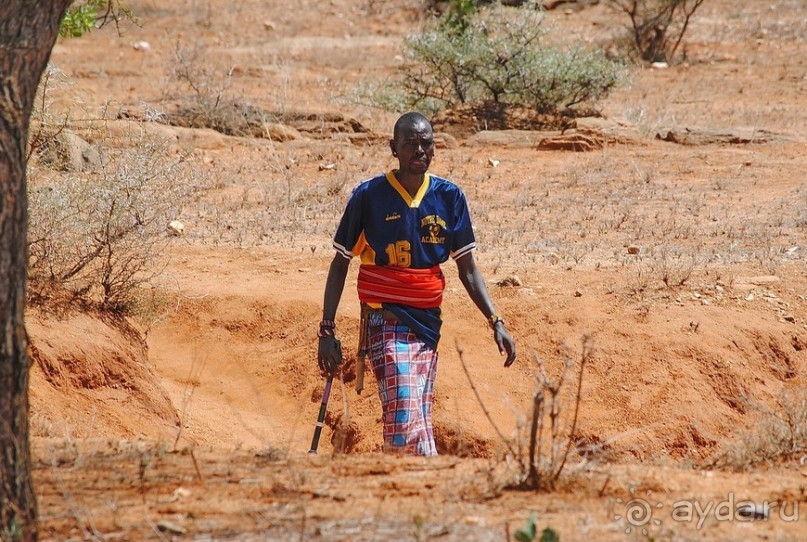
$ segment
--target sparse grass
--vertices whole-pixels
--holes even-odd
[[[142,284],[132,290],[127,312],[128,317],[139,324],[146,339],[153,327],[163,321],[170,314],[176,311],[182,298],[181,293],[171,291],[166,284],[163,276],[154,279],[147,284]]]
[[[379,172],[371,169],[374,165],[362,159],[362,153],[349,146],[329,151],[327,157],[281,149],[266,149],[259,160],[248,158],[241,159],[236,168],[238,174],[221,178],[221,183],[198,202],[195,213],[194,227],[188,237],[196,242],[221,246],[302,246],[306,248],[312,245],[310,239],[319,239],[313,246],[330,246],[328,240],[332,234],[349,193],[359,181]],[[333,169],[320,170],[320,166],[325,162],[334,164]]]
[[[713,467],[744,471],[756,468],[762,465],[774,465],[782,463],[795,462],[803,464],[807,458],[807,388],[801,387],[784,388],[777,399],[777,403],[773,409],[757,405],[754,409],[758,419],[753,427],[742,433],[737,441],[727,444],[709,466]]]
[[[538,174],[525,173],[515,188],[498,192],[496,198],[474,196],[474,188],[490,183],[461,162],[452,164],[454,175],[468,189],[481,253],[490,252],[500,266],[515,266],[525,257],[536,263],[555,265],[561,262],[587,268],[625,269],[630,283],[639,268],[652,288],[677,288],[702,278],[705,273],[728,265],[745,264],[757,266],[762,274],[779,274],[782,263],[803,257],[795,247],[804,245],[800,218],[804,206],[793,204],[804,199],[796,189],[752,202],[747,197],[748,186],[755,182],[752,169],[738,170],[735,164],[709,168],[710,156],[694,148],[691,156],[659,163],[643,153],[633,153],[628,161],[619,149],[607,148],[600,152],[576,156],[571,167],[568,161],[546,162]],[[640,258],[626,253],[629,245],[640,247]],[[502,252],[496,248],[503,238],[513,250]],[[709,178],[720,180],[723,188],[715,190]],[[520,209],[516,216],[508,212],[514,208]],[[510,167],[506,160],[500,169]]]
[[[627,120],[636,127],[637,130],[645,137],[650,139],[655,138],[656,134],[662,129],[671,125],[676,125],[674,119],[668,119],[663,116],[654,116],[653,113],[649,112],[646,106],[642,105],[627,108],[624,115]]]

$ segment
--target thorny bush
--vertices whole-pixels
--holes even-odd
[[[177,217],[193,185],[194,168],[185,156],[170,153],[166,142],[136,129],[126,148],[105,148],[102,141],[99,145],[104,160],[95,171],[62,173],[43,168],[29,167],[28,197],[29,201],[29,300],[43,303],[57,292],[65,292],[73,299],[97,302],[108,310],[125,311],[138,287],[163,270],[164,247],[171,241],[166,229],[169,222]]]
[[[483,402],[464,360],[462,347],[456,344],[462,368],[483,411],[507,450],[507,459],[514,461],[517,472],[513,487],[532,490],[549,491],[555,490],[571,458],[579,456],[577,428],[578,415],[582,398],[582,386],[585,368],[592,360],[595,350],[593,338],[586,333],[581,340],[582,349],[579,363],[575,361],[569,345],[564,343],[560,351],[564,363],[558,378],[551,377],[540,357],[534,354],[537,370],[534,374],[537,385],[528,421],[530,425],[526,439],[518,438],[515,444],[504,436]],[[519,434],[524,429],[525,421],[519,421]]]

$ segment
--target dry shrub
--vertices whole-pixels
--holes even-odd
[[[176,112],[170,116],[170,124],[188,128],[205,129],[211,129],[226,135],[241,137],[267,137],[268,133],[267,125],[278,121],[277,116],[250,104],[237,101],[225,100],[214,104],[202,101],[191,101],[182,104]]]
[[[689,280],[699,263],[698,251],[693,248],[682,249],[677,247],[665,246],[661,246],[652,251],[652,259],[651,268],[655,277],[663,283],[666,287],[671,288],[683,286]]]
[[[555,489],[571,456],[577,454],[577,420],[582,394],[582,385],[585,366],[592,360],[594,349],[593,340],[588,334],[582,337],[582,349],[579,364],[574,358],[568,345],[564,344],[560,352],[564,360],[561,374],[556,378],[551,378],[539,356],[533,355],[537,368],[535,375],[537,388],[533,398],[533,407],[530,416],[530,426],[526,444],[520,437],[515,445],[503,435],[483,403],[464,361],[462,349],[457,345],[460,361],[480,406],[507,450],[510,459],[514,461],[517,470],[516,479],[512,486],[521,489],[548,491]]]
[[[522,480],[519,486],[526,489],[551,490],[555,488],[559,480],[573,449],[576,438],[577,420],[581,398],[583,375],[586,364],[590,362],[594,351],[593,340],[586,334],[582,339],[582,350],[579,365],[575,361],[567,344],[563,348],[564,365],[560,375],[555,379],[550,377],[539,357],[533,356],[539,369],[535,376],[538,387],[534,395],[527,456],[518,458],[522,471]],[[577,364],[577,375],[572,375]],[[570,389],[567,396],[567,384]]]
[[[70,113],[56,112],[52,109],[53,95],[68,87],[70,83],[68,78],[54,64],[48,64],[42,76],[34,102],[31,117],[31,126],[28,145],[28,159],[35,155],[40,155],[55,145],[56,139],[62,132],[68,128],[70,121]]]
[[[200,44],[188,45],[177,43],[174,50],[173,61],[169,68],[169,87],[166,98],[176,100],[178,104],[177,109],[168,116],[169,124],[190,128],[209,128],[224,134],[233,136],[266,137],[266,125],[271,122],[278,122],[276,117],[258,107],[232,96],[233,75],[235,67],[222,65],[211,58]]]
[[[724,449],[709,466],[737,470],[746,470],[762,465],[770,465],[782,462],[807,460],[807,388],[798,387],[783,390],[777,399],[777,405],[772,409],[758,406],[759,420],[754,426],[753,430],[743,433],[738,440],[728,445]]]
[[[182,95],[187,101],[205,109],[214,110],[222,103],[226,95],[232,86],[233,66],[221,68],[207,55],[202,44],[186,45],[178,42],[175,46],[172,66],[169,67],[171,82],[175,86],[168,93]]]
[[[630,40],[633,47],[643,61],[652,62],[672,60],[683,38],[692,17],[704,0],[608,0],[610,4],[616,9],[626,14],[630,20]]]
[[[36,167],[29,168],[29,299],[34,302],[52,300],[56,291],[70,298],[98,302],[106,309],[125,310],[138,286],[160,273],[164,263],[164,249],[171,239],[166,230],[169,222],[179,216],[183,203],[193,188],[194,166],[187,156],[174,154],[165,141],[136,128],[130,134],[124,148],[108,146],[102,137],[96,143],[105,159],[95,171],[60,173]]]

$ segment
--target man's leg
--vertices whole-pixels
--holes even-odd
[[[432,418],[432,408],[434,396],[434,387],[437,369],[438,353],[429,349],[430,354],[425,361],[424,367],[427,371],[421,404],[425,425],[426,437],[421,443],[424,447],[423,453],[418,455],[437,455]],[[427,446],[431,448],[425,448]]]
[[[370,326],[370,358],[378,384],[383,413],[384,446],[386,451],[417,455],[437,455],[431,417],[437,354],[421,342],[404,325],[385,322],[378,326]]]

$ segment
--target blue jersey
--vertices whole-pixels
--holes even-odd
[[[397,180],[392,171],[360,183],[354,190],[348,202],[334,238],[334,246],[338,253],[348,259],[358,256],[363,264],[406,267],[425,269],[444,263],[450,257],[457,259],[473,251],[476,244],[466,199],[461,189],[450,181],[427,173],[418,192],[413,198]],[[422,340],[435,349],[439,339],[440,309],[419,309],[402,305],[385,303],[384,307],[390,309]]]
[[[334,239],[334,246],[338,252],[348,259],[358,255],[364,264],[401,266],[424,269],[444,262],[450,257],[457,259],[475,249],[476,245],[465,195],[459,187],[447,180],[427,173],[417,194],[413,197],[401,186],[392,171],[360,183],[354,190],[345,210]]]

